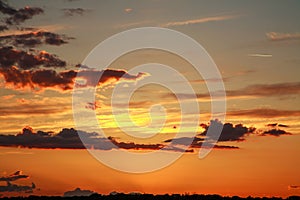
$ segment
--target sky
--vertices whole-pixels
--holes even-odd
[[[107,194],[113,191],[162,194],[169,193],[194,193],[248,196],[281,196],[300,195],[299,153],[300,131],[300,84],[299,80],[300,48],[299,0],[238,1],[160,0],[139,1],[135,0],[110,1],[82,0],[29,1],[1,0],[0,5],[0,122],[0,196],[15,196],[32,194],[43,195],[61,195],[76,188]],[[187,59],[168,51],[146,48],[120,55],[107,66],[99,66],[104,60],[128,44],[153,37],[148,35],[119,43],[98,55],[94,48],[109,37],[124,31],[144,27],[154,27],[176,31],[186,35],[201,45],[214,62],[222,78],[205,79]],[[226,119],[213,118],[212,107],[214,102],[211,98],[209,85],[224,84],[226,95]],[[217,142],[208,132],[212,127],[223,127]],[[203,158],[199,158],[198,154],[201,149],[208,148],[210,144],[215,144],[210,153]],[[151,79],[165,82],[165,86],[154,83],[136,87]],[[187,53],[200,61],[203,57],[191,51]],[[136,173],[150,167],[157,169],[149,172]],[[165,72],[163,67],[168,65],[174,71]],[[186,81],[194,92],[186,92]],[[143,156],[138,159],[130,160],[132,155]],[[173,158],[174,162],[157,167]],[[92,92],[94,99],[85,98]],[[129,96],[131,88],[137,89]],[[145,159],[147,153],[153,160]],[[182,119],[188,120],[185,124],[180,123]],[[203,65],[204,69],[209,69],[209,65]],[[177,94],[169,88],[176,88]],[[76,118],[78,110],[81,118]],[[91,52],[97,55],[92,59]]]

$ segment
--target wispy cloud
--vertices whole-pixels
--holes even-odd
[[[238,16],[234,15],[224,15],[222,16],[217,16],[209,17],[194,19],[183,21],[178,21],[170,22],[160,25],[163,27],[179,26],[193,24],[205,23],[209,22],[222,21],[236,18]]]
[[[248,56],[253,57],[258,57],[269,58],[273,56],[274,55],[268,54],[262,54],[257,53],[253,54],[248,54]]]
[[[270,33],[266,33],[267,38],[272,41],[276,41],[289,40],[299,40],[300,38],[300,33],[282,33],[272,32],[268,32]]]

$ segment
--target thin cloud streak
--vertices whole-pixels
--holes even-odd
[[[205,23],[209,22],[222,21],[236,18],[238,16],[234,15],[226,15],[222,16],[218,16],[210,17],[195,19],[190,20],[182,21],[169,22],[161,25],[163,27],[181,26],[183,25],[196,24]]]
[[[270,33],[266,33],[267,38],[272,41],[276,41],[289,40],[299,40],[300,38],[300,33],[282,33],[272,32],[268,32]]]
[[[261,54],[255,53],[257,54],[248,54],[248,56],[253,57],[258,57],[269,58],[274,56],[270,54]]]

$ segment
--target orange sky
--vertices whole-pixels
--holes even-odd
[[[193,0],[182,1],[178,0],[151,0],[142,2],[137,0],[111,1],[60,1],[50,2],[12,0],[8,2],[0,0],[0,123],[0,185],[5,191],[7,177],[19,170],[31,177],[10,182],[19,186],[29,186],[33,182],[37,185],[32,194],[43,195],[60,195],[77,187],[106,194],[112,191],[153,193],[157,194],[174,193],[195,193],[248,196],[281,196],[300,195],[299,153],[300,131],[300,109],[299,54],[300,50],[299,1],[264,1],[244,2],[230,0],[226,3],[213,0],[208,2]],[[134,51],[121,55],[108,66],[98,66],[116,51],[151,36],[147,35],[132,41],[120,41],[93,58],[88,57],[96,46],[113,35],[129,29],[143,27],[167,28],[185,34],[203,47],[216,65],[221,77],[215,77],[206,80],[187,59],[168,51],[148,48]],[[184,154],[170,166],[152,172],[137,174],[116,170],[99,161],[88,152],[82,144],[78,134],[88,147],[101,154],[121,159],[116,164],[121,167],[148,165],[139,159],[129,162],[126,156],[120,158],[116,147],[111,147],[112,143],[126,151],[140,154],[170,145],[157,160],[166,161],[170,155]],[[200,159],[198,153],[204,140],[214,140],[207,133],[210,127],[220,122],[212,118],[212,104],[221,100],[211,101],[208,85],[224,84],[226,95],[226,119],[222,120],[223,130],[215,147],[205,158]],[[140,87],[130,96],[128,105],[124,103],[131,88],[154,77],[167,82],[169,88],[155,83]],[[0,196],[28,195],[24,192],[4,192],[0,191]],[[79,124],[73,115],[79,110],[84,123]],[[202,62],[202,57],[191,50],[186,53]],[[92,86],[96,86],[92,100],[86,97]],[[178,73],[163,71],[163,65],[169,66]],[[186,82],[190,84],[195,94],[186,91]],[[142,68],[143,64],[149,64],[145,70],[134,71],[136,66]],[[181,124],[181,118],[187,119],[187,127]],[[183,116],[180,102],[187,107]],[[180,91],[176,99],[172,87]],[[183,136],[175,139],[175,135],[181,131]],[[75,105],[77,93],[81,101]],[[183,75],[186,81],[182,81],[177,74]],[[122,91],[115,94],[114,90],[119,87]],[[191,106],[198,105],[200,113]],[[191,145],[183,142],[191,138]],[[98,124],[92,123],[95,115]],[[202,69],[211,69],[209,64]],[[183,50],[187,43],[181,43]],[[118,114],[111,113],[114,108]],[[169,144],[171,139],[177,142]],[[93,66],[85,65],[93,62]]]

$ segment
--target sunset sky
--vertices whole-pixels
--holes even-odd
[[[300,195],[300,82],[299,78],[300,70],[300,2],[296,0],[241,1],[237,0],[220,1],[180,0],[125,0],[119,1],[71,0],[40,1],[36,0],[0,0],[0,123],[0,196],[37,195],[61,195],[65,192],[79,188],[105,194],[115,191],[122,192],[136,192],[160,194],[171,193],[192,193],[249,196],[281,196]],[[170,52],[154,49],[137,50],[121,56],[108,66],[86,66],[84,61],[92,50],[101,42],[117,33],[138,27],[154,27],[167,28],[185,34],[201,44],[214,61],[222,76],[222,80],[205,80],[187,60]],[[165,147],[165,153],[157,160],[163,160],[170,155],[183,155],[168,167],[147,173],[129,173],[116,170],[102,163],[90,154],[88,150],[119,159],[119,167],[127,166],[126,157],[118,157],[116,146],[123,150],[140,154],[156,151]],[[149,84],[137,89],[130,98],[128,119],[123,112],[126,105],[121,100],[127,96],[130,88],[155,75],[177,89],[185,86],[181,80],[171,80],[174,74],[164,74],[160,64],[147,65],[149,71],[129,71],[133,68],[148,63],[158,63],[169,66],[185,77],[195,91],[195,95],[188,93],[179,94],[186,106],[194,102],[200,107],[200,113],[187,106],[188,112],[184,116],[192,122],[186,127],[181,127],[181,103],[170,89],[156,84]],[[88,123],[79,126],[74,121],[72,105],[76,76],[85,80],[86,87],[96,86],[95,101],[82,101],[80,105],[83,117],[96,114],[99,126],[95,127]],[[211,117],[211,100],[206,82],[224,82],[226,93],[226,119],[220,121]],[[218,143],[205,158],[199,159],[198,154],[209,127],[215,124],[224,124]],[[112,112],[112,95],[116,95],[117,100],[114,109],[121,111],[114,116]],[[122,93],[112,94],[117,86],[123,88]],[[138,167],[142,165],[142,160],[129,163]],[[180,130],[183,136],[172,140]],[[196,127],[191,126],[194,119],[199,120]],[[106,137],[98,136],[99,128]],[[134,131],[135,137],[123,130]],[[78,134],[85,141],[85,147],[80,141]],[[156,164],[144,162],[145,166]],[[191,145],[185,144],[191,138]],[[12,190],[8,183],[15,185]]]

